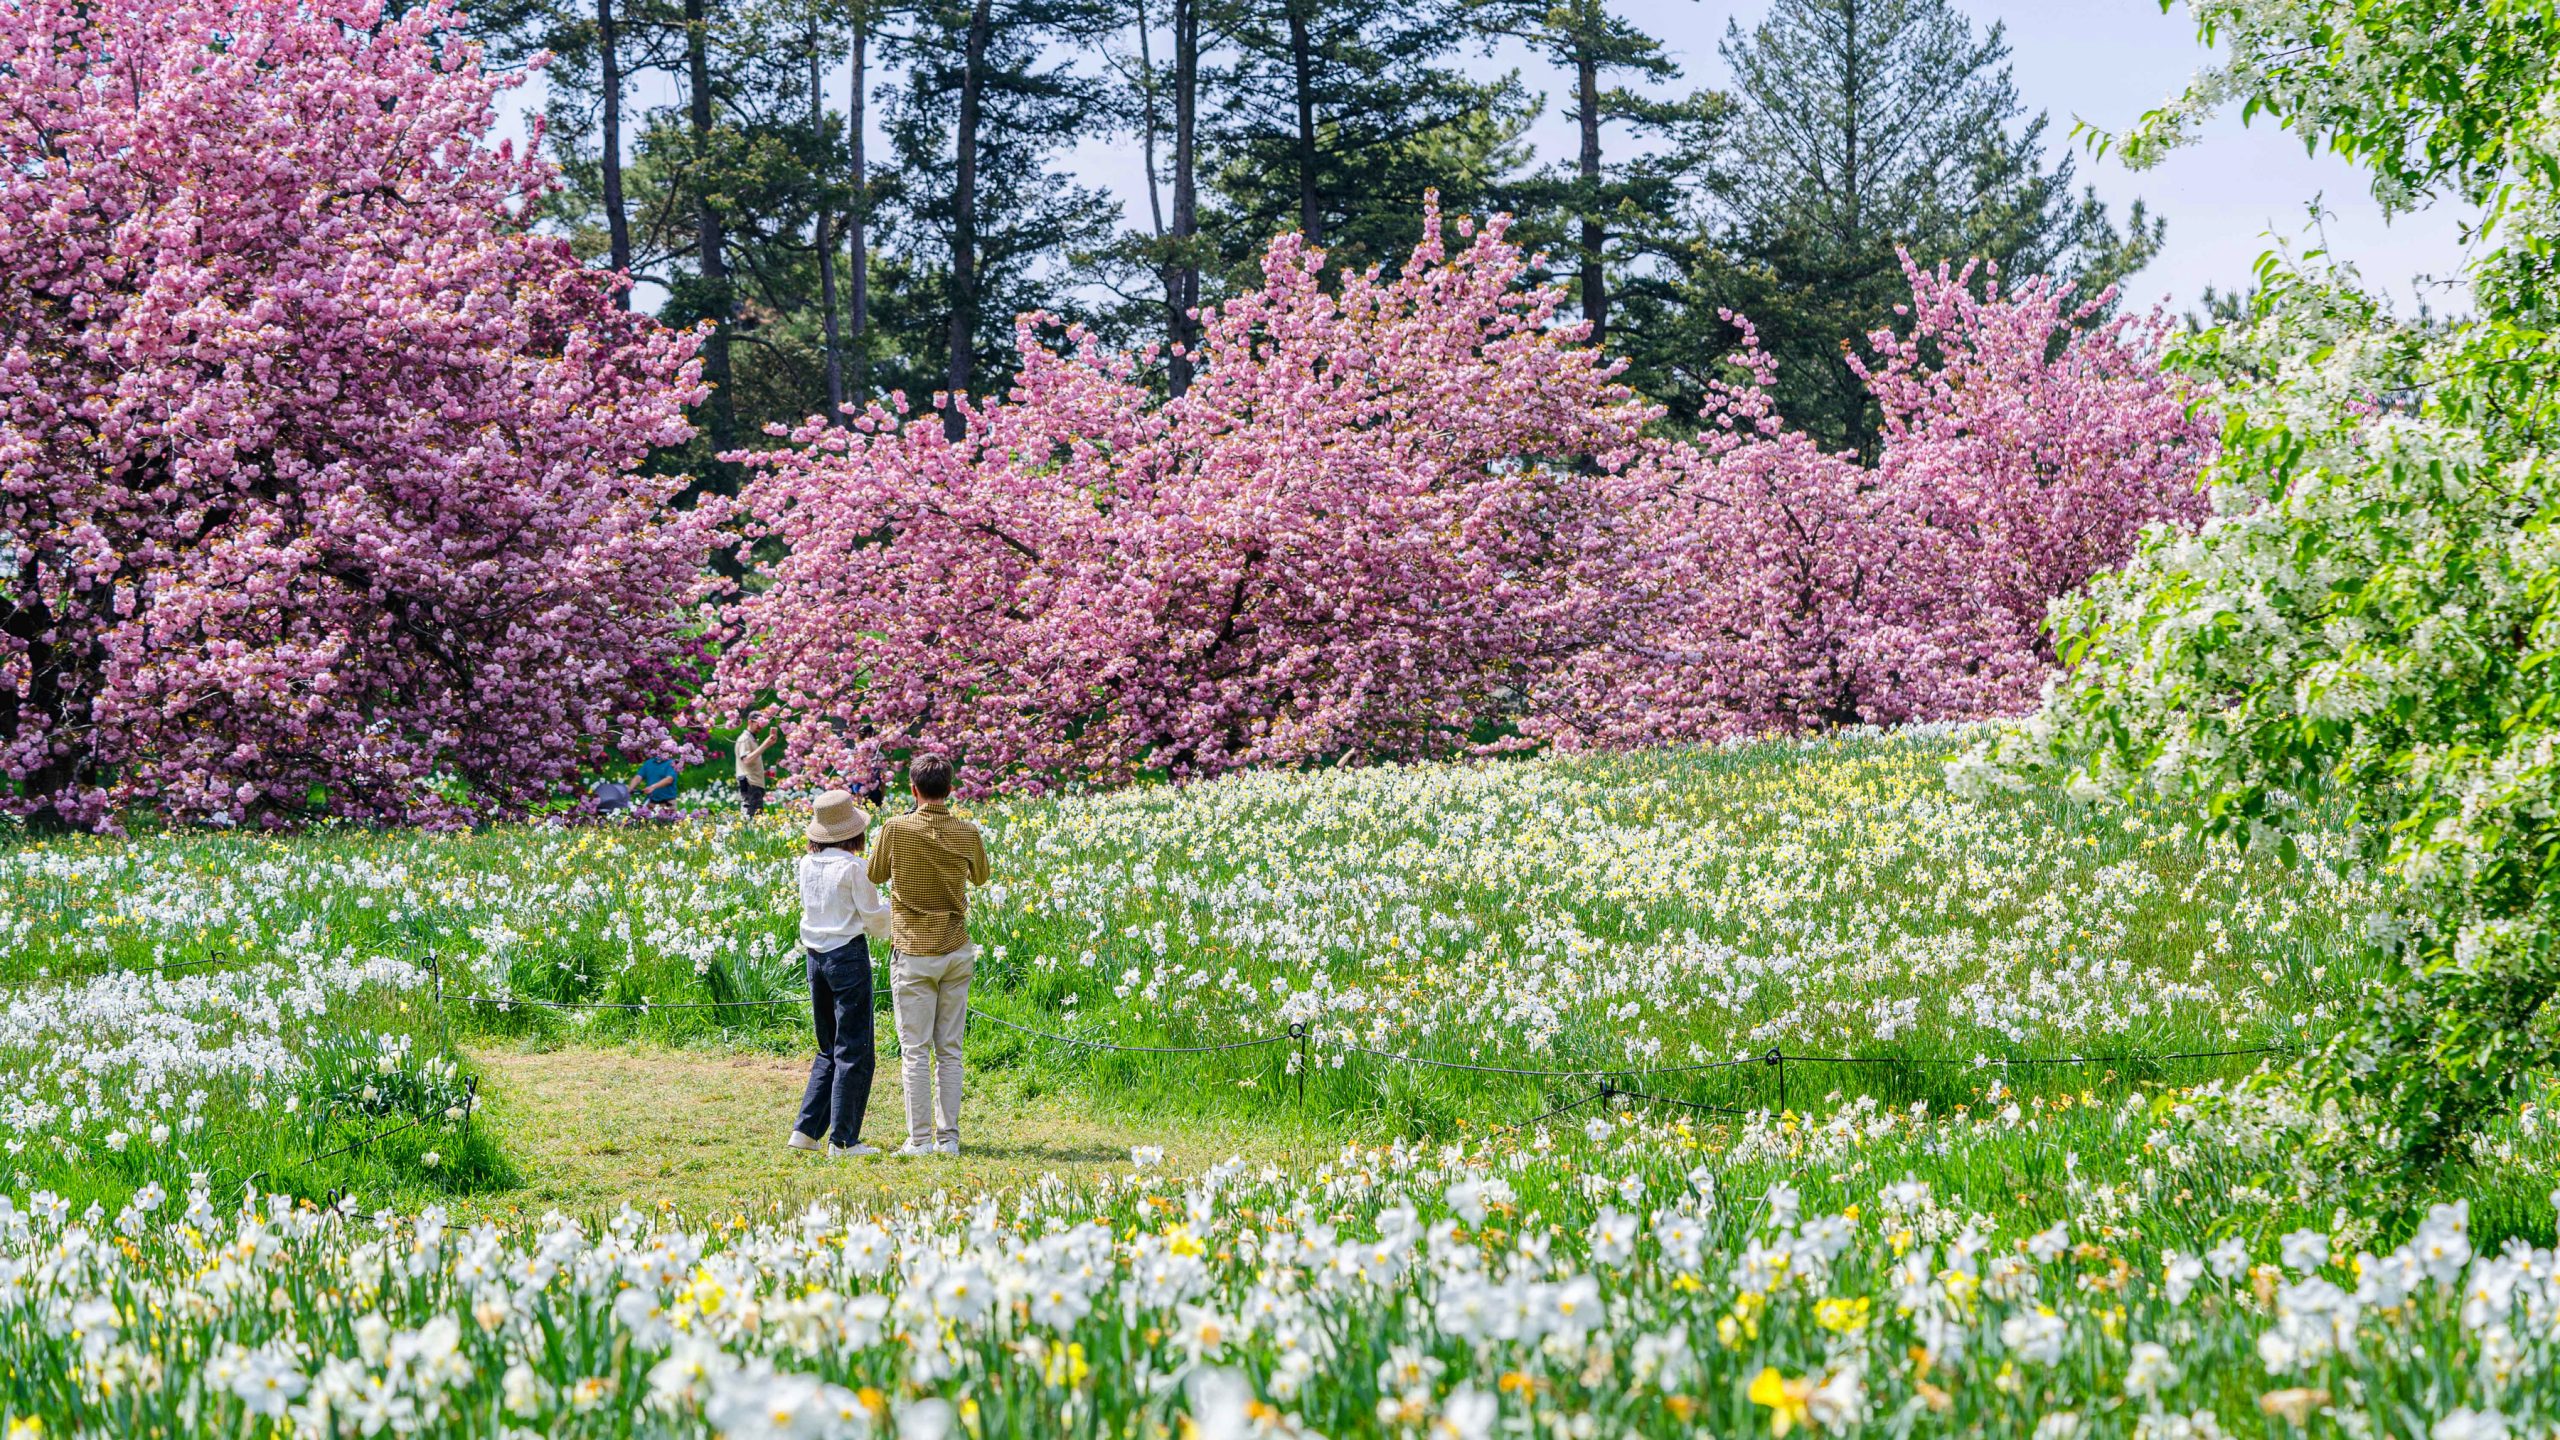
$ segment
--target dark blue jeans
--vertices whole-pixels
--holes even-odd
[[[858,937],[831,952],[806,952],[817,1048],[796,1129],[801,1133],[842,1147],[858,1143],[874,1073],[876,1045],[872,1004],[872,965],[866,937]]]

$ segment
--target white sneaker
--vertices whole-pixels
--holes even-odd
[[[935,1147],[937,1152],[944,1155],[957,1156],[960,1152],[960,1147],[957,1140],[944,1140]]]
[[[829,1158],[861,1157],[878,1155],[882,1152],[876,1147],[866,1143],[858,1142],[851,1146],[830,1146],[828,1152]]]
[[[926,1156],[936,1154],[936,1149],[932,1144],[919,1145],[911,1143],[902,1146],[895,1154],[901,1156]]]
[[[795,1131],[789,1137],[787,1144],[788,1148],[795,1151],[815,1152],[825,1148],[824,1142],[814,1137]]]

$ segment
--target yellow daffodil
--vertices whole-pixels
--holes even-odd
[[[1783,1437],[1792,1430],[1810,1423],[1810,1399],[1818,1384],[1811,1377],[1787,1378],[1776,1367],[1764,1367],[1750,1384],[1747,1395],[1750,1402],[1770,1409],[1770,1429],[1773,1437]]]

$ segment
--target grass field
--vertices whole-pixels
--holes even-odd
[[[2560,1419],[2546,1384],[2554,1261],[2495,1249],[2552,1241],[2553,1131],[2537,1105],[2507,1119],[2427,1215],[2356,1218],[2299,1143],[2322,1120],[2236,1082],[2324,1035],[2383,891],[2315,846],[2298,866],[2191,841],[2163,820],[2028,796],[1976,804],[1945,791],[1948,736],[1909,734],[1615,757],[1262,776],[978,808],[998,869],[971,922],[984,947],[962,1159],[825,1161],[781,1149],[804,1063],[791,867],[798,816],[458,833],[172,834],[25,842],[0,854],[0,1196],[0,1333],[31,1358],[0,1362],[0,1407],[111,1433],[379,1433],[947,1435],[1612,1435],[1881,1427],[1895,1434],[2421,1433],[2453,1413]],[[885,1024],[872,1136],[900,1123]],[[254,1307],[225,1269],[248,1256],[279,1283]],[[1175,1055],[1101,1050],[1029,1032],[1121,1046],[1261,1045]],[[357,1302],[378,1303],[395,1335],[368,1341]]]
[[[982,1007],[1039,1030],[1132,1045],[1207,1045],[1309,1030],[1303,1078],[1294,1044],[1179,1059],[1084,1052],[981,1024],[972,1060],[1036,1090],[1068,1085],[1131,1113],[1316,1121],[1375,1138],[1518,1117],[1570,1098],[1589,1083],[1418,1069],[1368,1052],[1525,1069],[1648,1072],[1784,1052],[1905,1063],[1789,1067],[1796,1097],[1842,1088],[1948,1104],[1977,1098],[1995,1060],[2194,1052],[2291,1043],[2314,1031],[2355,964],[2371,881],[2195,846],[2152,818],[2094,814],[2056,801],[1959,802],[1942,788],[1946,744],[1922,736],[1568,761],[1262,776],[984,809],[999,878],[978,904]],[[19,985],[0,1033],[20,1183],[263,1169],[268,1156],[211,1118],[271,1103],[371,1122],[296,1061],[315,1035],[394,1034],[425,1058],[448,1027],[467,1036],[797,1047],[806,1014],[785,1001],[801,988],[789,867],[798,819],[783,808],[763,820],[429,834],[187,835],[50,841],[0,854],[0,980]],[[1653,1077],[1688,1100],[1743,1107],[1777,1099],[1775,1066]],[[209,1121],[155,1167],[137,1156],[133,1138],[192,1102]],[[469,1153],[426,1189],[504,1182],[502,1157]],[[458,1002],[459,998],[694,1006],[648,1014]],[[2140,1079],[2203,1079],[2215,1066],[2181,1061]],[[293,1181],[321,1193],[358,1175],[325,1170]],[[430,963],[454,1003],[432,1016]],[[118,971],[180,969],[147,986]],[[339,1144],[372,1132],[317,1126]]]
[[[1148,1121],[1056,1091],[1030,1095],[1011,1077],[980,1078],[964,1105],[967,1145],[960,1158],[835,1160],[789,1150],[782,1143],[808,1070],[800,1058],[653,1045],[531,1047],[502,1040],[473,1046],[468,1054],[488,1089],[484,1118],[522,1183],[455,1204],[457,1214],[606,1213],[635,1197],[702,1217],[747,1210],[795,1214],[822,1197],[847,1205],[892,1205],[942,1189],[961,1195],[1056,1176],[1076,1182],[1130,1170],[1134,1149],[1162,1149],[1166,1166],[1188,1173],[1234,1157],[1261,1163],[1323,1152],[1307,1133],[1279,1127],[1249,1128],[1181,1119]],[[884,1063],[876,1074],[864,1136],[894,1150],[904,1129],[896,1066]]]

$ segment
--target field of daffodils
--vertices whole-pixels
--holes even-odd
[[[2322,1122],[2255,1077],[2319,1036],[2363,964],[2380,882],[2313,848],[2298,866],[2193,842],[2161,819],[2043,798],[1966,802],[1944,788],[1949,736],[1907,733],[1607,758],[1266,775],[982,808],[998,877],[975,914],[984,1015],[1049,1035],[1134,1047],[1271,1044],[1184,1054],[1096,1050],[980,1022],[971,1063],[1084,1087],[1101,1102],[1333,1128],[1344,1148],[1323,1167],[1170,1173],[1143,1147],[1117,1181],[927,1199],[890,1211],[679,1215],[654,1205],[499,1224],[512,1161],[475,1118],[476,1080],[455,1041],[494,1032],[792,1047],[802,1027],[790,873],[798,816],[428,834],[170,834],[19,842],[0,852],[0,1404],[9,1440],[66,1435],[1087,1437],[1876,1435],[2508,1437],[2560,1427],[2560,1280],[2550,1246],[2560,1140],[2539,1106],[2511,1116],[2419,1214],[2358,1215],[2299,1143]]]

